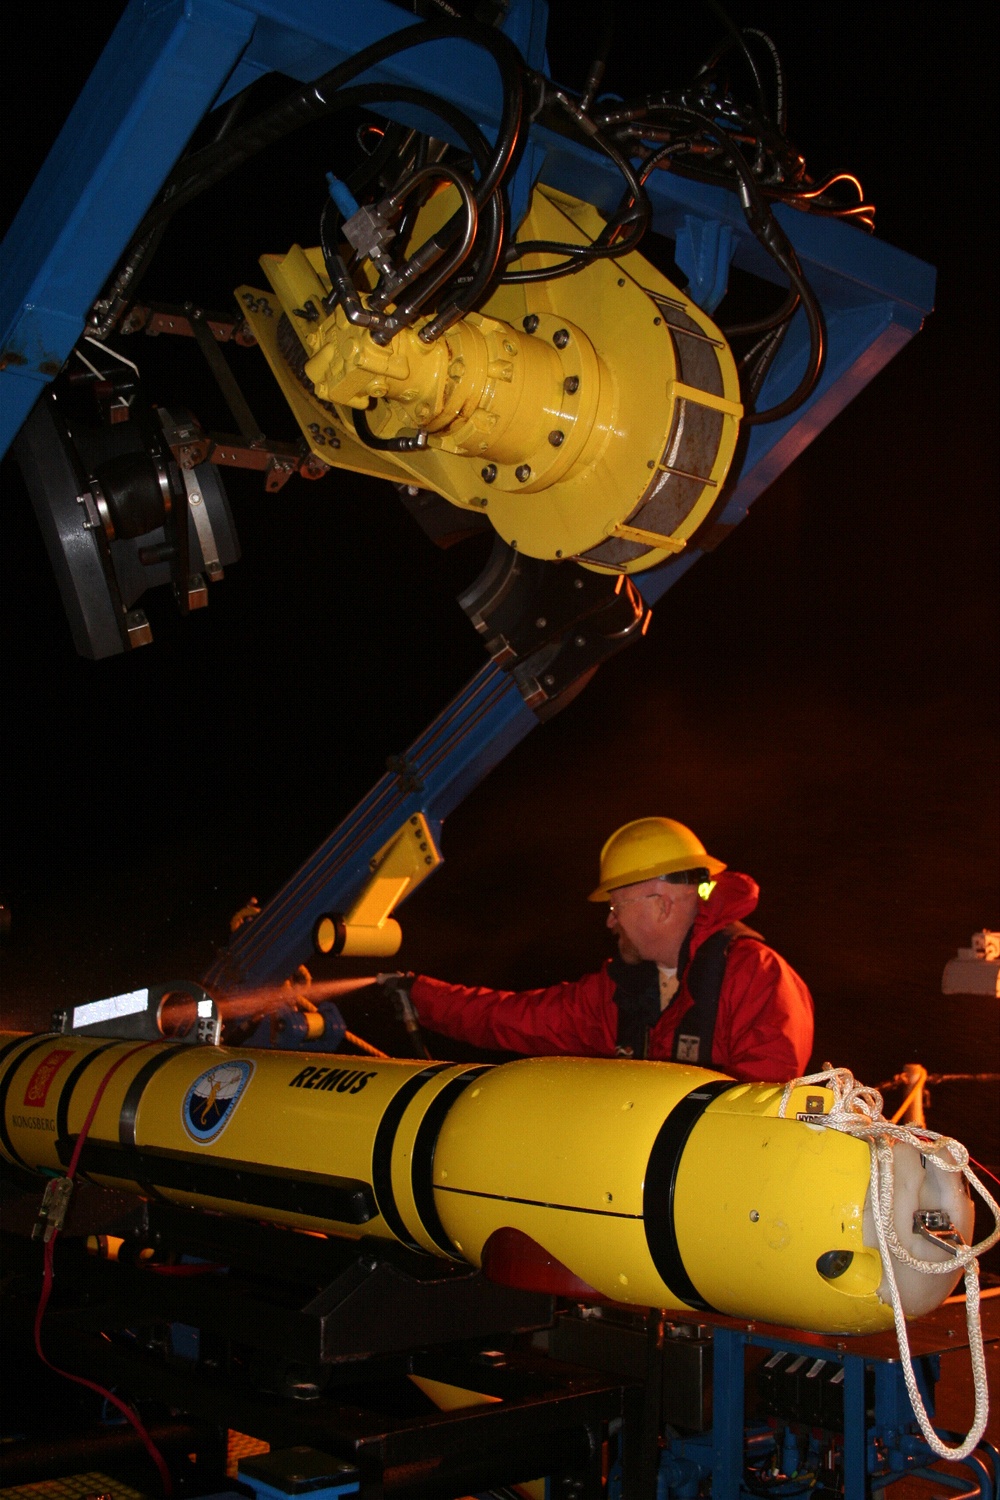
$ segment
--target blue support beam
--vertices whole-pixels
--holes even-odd
[[[371,859],[412,814],[423,812],[437,837],[441,822],[538,722],[511,676],[491,663],[482,668],[399,760],[400,772],[386,774],[265,907],[260,916],[240,929],[227,950],[205,976],[205,983],[218,991],[255,986],[284,977],[313,952],[312,934],[321,915],[347,910],[369,877]]]
[[[15,437],[43,388],[56,376],[83,332],[86,316],[156,194],[250,40],[254,27],[253,12],[228,0],[202,0],[185,6],[180,0],[154,7],[133,0],[123,15],[0,248],[0,456]]]
[[[712,1496],[740,1496],[743,1487],[745,1432],[745,1358],[746,1336],[740,1330],[718,1326],[713,1333],[713,1367]]]

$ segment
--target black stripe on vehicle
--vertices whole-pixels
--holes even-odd
[[[187,1049],[189,1043],[177,1043],[152,1055],[135,1074],[127,1088],[120,1113],[118,1130],[120,1146],[127,1150],[136,1147],[136,1129],[138,1109],[146,1087],[153,1076],[172,1056]],[[145,1195],[157,1200],[160,1196],[152,1179],[136,1178]]]
[[[422,1251],[423,1247],[409,1234],[395,1201],[391,1178],[391,1164],[396,1135],[407,1106],[428,1080],[453,1065],[443,1062],[424,1069],[409,1078],[393,1097],[386,1109],[379,1124],[373,1145],[372,1160],[372,1176],[374,1192],[381,1216],[394,1235],[403,1243],[413,1249]]]
[[[27,1034],[18,1034],[0,1048],[0,1066],[4,1062],[7,1057],[18,1047],[26,1043],[30,1039]]]
[[[113,1047],[120,1045],[120,1040],[112,1040],[84,1054],[72,1069],[61,1091],[56,1114],[57,1136],[57,1145],[68,1136],[68,1116],[72,1097],[77,1084],[90,1063]]]
[[[487,1064],[471,1068],[445,1085],[429,1106],[418,1129],[413,1149],[411,1164],[411,1180],[415,1205],[423,1227],[431,1239],[446,1255],[456,1255],[455,1247],[445,1230],[438,1213],[434,1197],[433,1171],[434,1159],[440,1129],[453,1103],[470,1083],[494,1066]]]
[[[97,1175],[186,1193],[352,1225],[367,1224],[379,1211],[371,1187],[362,1180],[303,1171],[292,1174],[287,1169],[236,1160],[220,1161],[191,1153],[166,1149],[123,1147],[107,1141],[87,1140],[81,1152],[80,1169],[90,1176]],[[76,1139],[70,1138],[65,1148],[67,1160]]]
[[[139,1069],[128,1086],[120,1112],[118,1132],[119,1144],[124,1148],[136,1147],[136,1126],[138,1109],[145,1089],[152,1077],[172,1056],[189,1049],[187,1043],[179,1043],[155,1053]]]
[[[7,1098],[12,1080],[20,1065],[26,1058],[41,1047],[61,1038],[59,1033],[48,1033],[33,1040],[7,1070],[0,1084],[0,1141],[6,1151],[13,1160],[29,1170],[34,1170],[24,1160],[13,1145],[7,1128],[6,1113]],[[26,1037],[19,1037],[12,1043],[7,1045],[0,1059],[0,1064],[11,1054],[18,1045],[26,1041]]]
[[[721,1079],[699,1086],[676,1105],[662,1126],[653,1145],[646,1171],[643,1195],[643,1211],[646,1240],[655,1267],[662,1280],[679,1300],[698,1310],[713,1311],[709,1303],[702,1298],[685,1268],[677,1239],[674,1218],[674,1201],[678,1169],[690,1134],[711,1101],[738,1085],[732,1079]]]

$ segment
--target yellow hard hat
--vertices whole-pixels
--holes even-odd
[[[630,822],[616,831],[603,846],[600,859],[600,886],[587,898],[592,901],[608,901],[612,890],[657,877],[691,870],[706,869],[712,877],[726,870],[726,865],[710,856],[694,833],[678,821],[661,817],[649,817]]]

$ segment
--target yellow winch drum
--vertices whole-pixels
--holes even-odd
[[[782,1087],[741,1083],[685,1064],[538,1057],[496,1066],[415,1062],[49,1035],[0,1037],[0,1151],[9,1161],[47,1175],[64,1171],[96,1096],[101,1097],[80,1155],[79,1172],[95,1182],[168,1202],[347,1237],[375,1236],[493,1270],[500,1241],[532,1244],[569,1279],[599,1297],[641,1306],[706,1309],[831,1332],[867,1332],[892,1326],[867,1201],[869,1154],[864,1142],[794,1117],[830,1108],[825,1089],[796,1089],[786,1118],[778,1118]],[[939,1172],[906,1146],[913,1156],[905,1192],[897,1191],[897,1231],[940,1197]],[[924,1276],[914,1312],[943,1300],[958,1278]],[[950,1215],[959,1225],[963,1209],[948,1199]]]

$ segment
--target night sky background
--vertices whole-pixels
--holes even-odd
[[[941,969],[977,928],[1000,925],[997,876],[996,319],[993,128],[988,122],[984,7],[743,0],[735,15],[772,33],[787,66],[791,135],[817,177],[836,166],[856,171],[878,208],[878,235],[939,268],[937,309],[925,328],[755,505],[747,521],[658,603],[647,639],[604,666],[576,703],[531,735],[447,821],[444,868],[404,906],[400,965],[465,982],[521,986],[577,976],[608,953],[602,910],[586,903],[601,843],[620,822],[657,812],[694,827],[712,853],[759,879],[763,896],[754,923],[808,980],[817,1003],[816,1065],[829,1058],[875,1084],[914,1059],[936,1072],[1000,1069],[997,1000],[941,997]],[[343,474],[267,496],[258,477],[225,473],[244,552],[201,615],[182,624],[167,600],[150,603],[156,643],[128,658],[92,663],[76,658],[29,501],[10,461],[4,467],[3,891],[14,918],[3,956],[6,1025],[40,1028],[53,1008],[204,970],[246,898],[270,896],[480,665],[482,648],[453,595],[477,570],[472,550],[440,554],[404,513],[390,487]],[[241,218],[219,202],[169,232],[147,294],[224,306],[238,281],[260,281],[257,254],[315,240],[315,200],[262,166],[243,192]],[[4,103],[12,206],[25,189],[121,7],[54,5],[31,6],[32,34],[59,31],[34,108]],[[625,95],[685,79],[717,36],[709,10],[622,6],[606,86]],[[999,1171],[997,1085],[936,1088],[929,1123],[964,1139],[975,1156]],[[581,11],[559,0],[549,36],[553,76],[579,87],[584,73]],[[247,351],[237,366],[269,432],[290,434],[259,354]],[[189,349],[149,349],[153,399],[188,393]],[[363,996],[344,1005],[351,1028],[384,1042],[391,1030]],[[371,972],[327,962],[316,974]]]

